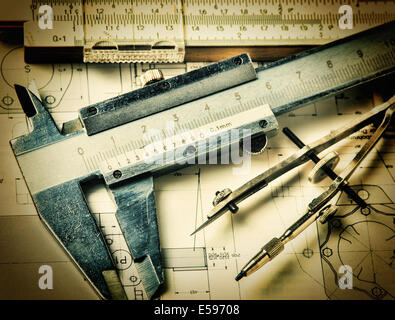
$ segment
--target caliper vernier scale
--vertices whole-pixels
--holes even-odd
[[[70,255],[80,270],[103,298],[111,298],[109,287],[114,286],[114,281],[108,280],[108,274],[116,275],[116,269],[101,234],[87,205],[80,185],[93,179],[104,180],[117,206],[116,216],[148,297],[152,297],[163,280],[153,184],[153,176],[191,164],[198,158],[217,150],[223,150],[247,137],[229,134],[235,129],[247,133],[254,138],[274,134],[277,128],[275,116],[290,111],[316,99],[373,79],[394,73],[395,63],[395,23],[392,22],[359,34],[268,65],[255,71],[248,56],[243,54],[176,77],[160,81],[143,88],[81,109],[79,120],[65,123],[62,132],[58,129],[35,89],[16,86],[17,93],[27,117],[31,130],[29,134],[12,140],[11,145],[40,217]],[[231,138],[219,141],[225,135]]]

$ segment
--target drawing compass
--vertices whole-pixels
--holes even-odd
[[[378,113],[385,112],[380,124],[370,138],[360,149],[352,160],[334,180],[326,190],[310,202],[304,214],[286,230],[279,238],[275,237],[265,244],[253,258],[249,260],[236,277],[235,280],[238,281],[242,278],[251,274],[272,260],[284,250],[285,244],[294,239],[300,234],[317,219],[323,224],[327,222],[330,218],[336,212],[336,208],[329,203],[340,190],[347,191],[343,188],[347,185],[351,176],[380,139],[390,124],[395,106],[395,95],[389,101],[375,108],[373,113],[370,113],[368,118],[364,117],[360,118],[358,122],[352,123],[355,128],[369,119],[372,121]],[[342,132],[346,132],[353,127],[347,126],[333,132],[333,136],[341,137]],[[325,137],[321,140],[324,144],[326,140],[331,140]]]
[[[367,125],[371,123],[386,111],[387,112],[384,118],[385,122],[382,126],[382,134],[389,124],[394,107],[395,99],[394,95],[388,102],[381,104],[359,118],[321,138],[309,145],[304,145],[302,141],[288,128],[284,128],[283,131],[300,149],[300,150],[281,162],[262,173],[232,192],[229,188],[217,193],[213,203],[214,207],[211,210],[206,221],[191,234],[192,235],[201,230],[229,211],[235,214],[238,210],[237,204],[263,188],[280,176],[305,163],[310,159],[316,163],[316,165],[309,176],[309,180],[313,182],[319,182],[328,175],[334,182],[328,190],[328,195],[319,201],[319,205],[315,204],[314,207],[320,208],[335,195],[330,192],[341,190],[347,193],[350,198],[364,209],[367,205],[363,199],[362,199],[348,186],[347,181],[356,168],[357,164],[361,162],[382,135],[375,139],[372,137],[349,166],[343,171],[342,175],[338,175],[332,170],[338,162],[338,156],[336,152],[331,152],[321,159],[317,155],[331,146]]]

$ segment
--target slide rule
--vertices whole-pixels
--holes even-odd
[[[169,62],[196,61],[215,61],[247,51],[254,61],[274,60],[297,52],[312,46],[324,44],[362,31],[393,20],[395,16],[395,1],[289,0],[274,1],[270,0],[134,0],[74,0],[70,1],[56,0],[49,1],[33,0],[31,7],[31,21],[25,23],[24,30],[25,58],[28,63],[69,61],[74,62]]]

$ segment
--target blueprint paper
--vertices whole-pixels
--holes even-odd
[[[309,184],[307,177],[314,164],[308,163],[284,175],[240,204],[240,211],[235,215],[227,214],[193,237],[191,232],[206,219],[216,191],[226,188],[234,189],[298,150],[280,131],[277,136],[271,139],[266,150],[261,154],[252,158],[251,168],[245,175],[233,175],[233,165],[206,165],[192,166],[154,180],[165,281],[158,299],[393,299],[395,295],[394,249],[395,207],[393,202],[395,197],[395,146],[393,138],[382,139],[357,170],[350,181],[350,185],[370,206],[362,211],[344,193],[339,193],[333,201],[338,207],[337,217],[328,224],[314,223],[295,240],[286,245],[285,251],[274,260],[252,275],[237,282],[233,279],[243,266],[268,240],[279,235],[305,212],[307,204],[331,183],[327,178],[316,185]],[[9,146],[9,140],[27,132],[26,121],[13,88],[14,82],[26,86],[31,80],[35,80],[43,100],[59,126],[65,121],[77,118],[77,109],[140,87],[138,76],[148,69],[160,68],[166,78],[200,67],[204,63],[170,64],[68,64],[28,65],[23,62],[23,48],[0,44],[0,298],[7,299],[97,299],[96,294],[55,240],[40,222],[22,176]],[[281,127],[288,126],[307,144],[374,107],[371,91],[355,88],[341,96],[329,98],[277,118]],[[85,190],[91,210],[104,234],[129,299],[147,299],[114,215],[115,208],[103,185],[88,185]],[[329,149],[338,151],[341,159],[336,171],[340,173],[372,132],[370,126]],[[38,288],[39,267],[45,264],[53,267],[54,287],[51,291]],[[346,264],[353,268],[353,290],[341,290],[337,284],[339,267]]]

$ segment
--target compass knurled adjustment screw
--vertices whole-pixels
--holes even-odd
[[[263,248],[267,253],[270,259],[272,259],[284,250],[284,245],[281,240],[278,239],[278,238],[274,238],[268,242]]]

